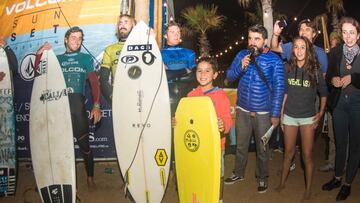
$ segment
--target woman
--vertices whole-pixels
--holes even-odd
[[[343,17],[340,24],[342,31],[342,36],[344,43],[335,48],[330,52],[329,59],[329,67],[326,78],[332,89],[329,99],[329,103],[333,110],[334,131],[336,143],[335,174],[332,180],[323,185],[322,189],[329,191],[335,188],[340,187],[346,164],[348,143],[349,143],[349,150],[345,182],[342,186],[336,198],[337,201],[345,200],[350,194],[351,190],[351,184],[357,172],[360,158],[360,98],[360,68],[359,45],[357,44],[360,34],[359,22],[350,17]]]
[[[316,54],[310,41],[305,37],[298,37],[294,39],[291,58],[289,62],[286,66],[287,81],[281,114],[281,119],[284,126],[284,133],[285,153],[283,163],[282,174],[280,184],[277,188],[278,192],[285,188],[285,183],[289,173],[291,161],[295,153],[297,132],[300,128],[302,147],[302,156],[305,166],[306,188],[303,199],[309,199],[311,195],[311,189],[314,165],[312,156],[314,136],[315,130],[321,117],[323,116],[326,102],[327,90],[325,80],[322,76],[319,69],[319,64],[316,58]],[[316,114],[315,101],[318,92],[320,94],[321,100],[320,111]]]

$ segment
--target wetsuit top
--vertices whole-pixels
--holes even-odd
[[[65,53],[57,56],[58,59],[61,66],[64,77],[66,84],[67,87],[69,87],[73,88],[74,93],[79,93],[83,95],[85,95],[85,88],[86,80],[88,77],[89,73],[94,71],[93,62],[91,56],[88,54],[83,53],[78,51],[79,52]]]
[[[114,78],[120,54],[125,42],[120,41],[120,42],[110,45],[106,48],[104,53],[103,56],[101,67],[106,68],[111,70],[111,81],[114,81]]]

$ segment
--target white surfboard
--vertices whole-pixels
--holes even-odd
[[[10,70],[6,53],[4,49],[0,47],[0,73],[5,74],[4,78],[0,82],[0,197],[14,195],[16,186],[16,154],[15,121],[14,117],[13,94],[12,76]]]
[[[72,128],[68,95],[72,90],[66,88],[66,86],[61,68],[57,59],[53,51],[50,50],[43,53],[39,67],[36,71],[31,99],[30,120],[30,142],[32,162],[36,181],[43,203],[75,203],[76,199],[76,187],[74,147]]]
[[[171,151],[171,122],[169,97],[165,70],[160,52],[155,40],[154,36],[148,36],[149,27],[145,23],[141,21],[133,29],[125,44],[123,49],[120,55],[114,82],[113,95],[113,121],[115,141],[117,156],[121,171],[127,183],[128,188],[136,203],[156,203],[161,202],[167,185],[167,179],[169,171]]]

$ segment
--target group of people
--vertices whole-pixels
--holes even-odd
[[[315,130],[328,107],[333,118],[336,149],[335,175],[329,182],[323,185],[322,190],[329,190],[342,186],[335,200],[345,200],[350,194],[351,184],[356,174],[360,158],[359,138],[360,104],[360,62],[358,41],[360,34],[359,22],[350,17],[343,17],[340,25],[343,42],[330,50],[329,59],[323,49],[313,44],[317,34],[314,24],[309,20],[304,20],[299,23],[299,36],[289,43],[282,43],[279,39],[283,28],[279,26],[279,21],[275,21],[270,48],[266,45],[269,37],[266,28],[261,25],[254,25],[248,28],[248,47],[237,54],[227,72],[227,80],[232,81],[238,80],[236,111],[236,125],[237,143],[235,165],[232,175],[224,180],[224,156],[225,136],[231,128],[230,102],[223,90],[217,87],[213,83],[217,76],[218,64],[212,59],[204,58],[196,64],[194,51],[180,47],[181,39],[180,26],[173,22],[169,24],[165,32],[166,47],[161,51],[169,83],[172,116],[181,97],[188,96],[207,96],[212,99],[218,118],[218,128],[221,133],[222,165],[221,183],[232,184],[245,179],[245,170],[247,162],[250,137],[254,134],[257,154],[255,174],[257,178],[259,194],[268,190],[269,166],[269,145],[263,146],[261,138],[271,126],[275,127],[279,126],[283,129],[285,150],[280,183],[276,190],[280,192],[284,189],[296,148],[297,135],[300,130],[302,158],[305,168],[305,186],[304,199],[310,199],[313,179],[314,163],[312,158]],[[94,164],[93,157],[89,144],[89,130],[84,102],[85,82],[90,81],[93,103],[90,117],[95,124],[101,120],[100,101],[101,93],[108,103],[112,104],[112,82],[115,76],[118,59],[125,42],[136,22],[132,16],[121,14],[117,26],[118,42],[107,47],[104,53],[98,78],[93,65],[91,55],[80,52],[85,35],[79,27],[72,27],[66,32],[64,40],[66,52],[57,56],[59,61],[74,61],[78,63],[61,63],[63,71],[67,87],[73,88],[74,92],[69,95],[70,107],[74,133],[85,161],[89,187],[94,187]],[[39,63],[43,51],[51,49],[51,45],[47,42],[36,52],[36,63]],[[195,76],[199,86],[192,90],[191,83]],[[222,202],[222,185],[220,193],[220,202]],[[342,184],[344,172],[347,176]],[[6,45],[2,40],[0,45]],[[0,81],[4,75],[0,75]]]
[[[304,164],[305,174],[305,191],[303,196],[304,200],[310,199],[313,179],[314,164],[312,156],[313,150],[315,130],[328,108],[330,112],[334,125],[328,127],[334,129],[336,151],[335,168],[335,175],[331,180],[323,185],[322,190],[329,191],[342,186],[336,198],[337,201],[345,200],[350,194],[351,186],[360,163],[360,148],[359,125],[358,125],[360,113],[359,109],[360,87],[359,75],[360,71],[359,49],[358,40],[360,36],[360,29],[358,21],[350,17],[343,17],[340,23],[341,33],[343,42],[331,49],[328,57],[323,49],[314,45],[313,43],[317,33],[314,23],[309,20],[304,20],[299,23],[299,36],[295,37],[291,43],[284,43],[278,41],[283,28],[279,26],[279,21],[275,22],[270,48],[266,46],[268,38],[266,29],[261,25],[254,25],[248,29],[248,50],[244,50],[237,54],[227,73],[227,77],[229,81],[239,80],[237,97],[236,120],[237,144],[235,166],[232,175],[225,180],[225,184],[231,184],[244,180],[250,136],[255,135],[257,157],[256,172],[259,193],[266,192],[268,185],[267,181],[269,174],[268,165],[269,155],[268,146],[262,147],[261,138],[272,124],[275,128],[280,124],[284,134],[284,142],[285,150],[280,183],[276,190],[280,192],[284,189],[296,148],[296,137],[300,130],[302,159]],[[342,177],[346,173],[345,180],[342,184]],[[280,53],[281,58],[276,54],[274,52]],[[252,48],[256,52],[249,52]]]

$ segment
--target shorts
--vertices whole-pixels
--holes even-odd
[[[296,118],[289,116],[285,114],[284,113],[283,124],[286,125],[293,126],[297,126],[308,125],[313,124],[313,120],[314,116],[305,118]]]
[[[72,124],[73,132],[73,136],[77,138],[81,137],[83,135],[88,133],[89,132],[89,128],[88,119],[85,106],[85,98],[82,94],[74,93],[70,93],[68,98],[69,98],[70,109],[71,115]]]
[[[221,178],[224,177],[224,170],[225,172],[224,167],[224,160],[225,150],[223,151],[221,151]]]

